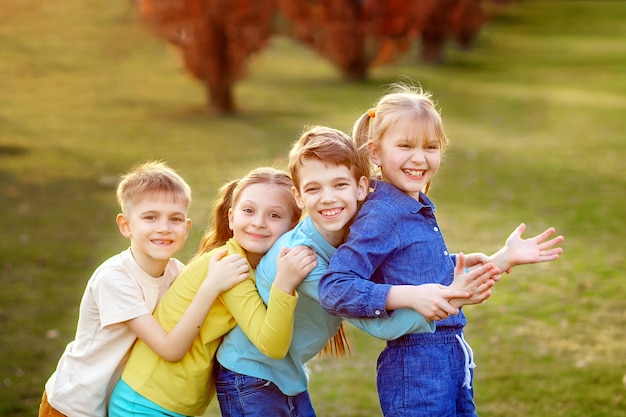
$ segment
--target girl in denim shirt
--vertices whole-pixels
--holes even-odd
[[[499,279],[499,271],[508,271],[515,265],[556,260],[563,249],[553,247],[563,241],[562,236],[548,240],[555,230],[551,228],[532,238],[521,239],[526,226],[522,224],[509,236],[503,248],[490,257],[479,253],[457,256],[449,253],[434,214],[436,205],[425,195],[439,167],[442,155],[448,143],[440,116],[429,94],[418,88],[398,83],[390,93],[380,98],[376,105],[357,121],[353,130],[353,138],[360,148],[380,170],[380,179],[372,181],[372,190],[350,230],[347,242],[339,247],[319,285],[320,303],[331,313],[349,318],[386,317],[397,308],[413,308],[428,316],[414,301],[415,288],[422,284],[450,285],[463,275],[480,269],[492,274],[494,282]],[[489,290],[469,297],[450,300],[450,304],[460,310],[440,313],[435,333],[408,334],[388,342],[377,363],[377,384],[380,403],[385,416],[476,416],[472,384],[474,363],[472,351],[462,334],[467,319],[459,307],[482,302]]]

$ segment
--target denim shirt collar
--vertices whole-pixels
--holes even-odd
[[[416,213],[425,208],[429,209],[434,213],[436,209],[434,203],[424,193],[420,191],[420,200],[418,201],[396,187],[386,181],[373,179],[370,183],[370,186],[373,194],[377,193],[386,194],[387,198],[389,199],[399,206],[404,208],[412,213]]]

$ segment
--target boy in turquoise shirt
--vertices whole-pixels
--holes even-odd
[[[218,367],[216,386],[222,416],[316,416],[308,392],[308,375],[305,363],[321,352],[341,327],[342,319],[326,312],[320,305],[318,295],[318,282],[327,269],[330,258],[345,239],[351,222],[369,190],[369,163],[360,159],[355,145],[349,136],[340,131],[326,127],[316,126],[305,131],[291,149],[289,166],[294,185],[292,192],[299,206],[307,211],[307,216],[292,230],[283,235],[261,260],[256,270],[256,285],[263,300],[267,303],[270,289],[276,273],[276,258],[281,248],[307,245],[318,253],[318,265],[298,287],[299,299],[296,308],[292,343],[286,357],[279,360],[268,358],[251,343],[239,327],[234,328],[225,338],[217,353]],[[394,339],[408,333],[434,332],[434,324],[412,309],[396,310],[390,318],[349,320],[351,324],[380,339]],[[448,299],[467,296],[467,292],[446,287],[438,288],[418,302],[429,304],[448,304]],[[345,339],[339,338],[330,351],[343,352]]]

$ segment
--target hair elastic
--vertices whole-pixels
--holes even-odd
[[[370,108],[367,112],[367,113],[370,118],[374,118],[376,114],[376,109],[374,108]]]

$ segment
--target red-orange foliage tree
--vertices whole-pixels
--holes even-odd
[[[211,110],[220,113],[231,113],[235,111],[233,88],[236,81],[245,75],[245,64],[250,55],[262,49],[271,35],[273,18],[276,8],[275,0],[138,0],[140,17],[148,28],[180,51],[186,70],[204,85],[207,96],[207,102]]]
[[[346,78],[359,80],[366,78],[371,62],[374,58],[378,49],[378,45],[368,45],[366,41],[370,39],[377,40],[371,36],[376,26],[375,18],[385,14],[386,7],[391,7],[400,0],[384,2],[380,1],[336,0],[278,0],[279,9],[290,25],[289,34],[299,41],[310,47],[339,67]]]
[[[417,41],[422,40],[423,47],[422,57],[430,62],[442,60],[445,41],[451,38],[457,39],[467,46],[485,20],[481,0],[278,0],[279,9],[290,23],[289,34],[301,42],[312,48],[335,64],[347,79],[366,79],[371,67],[393,61],[401,54],[405,52]]]
[[[440,63],[444,61],[444,47],[447,41],[451,39],[455,40],[459,46],[465,49],[469,47],[480,29],[486,21],[486,15],[483,8],[482,0],[437,0],[431,4],[425,24],[421,32],[421,56],[423,61],[433,63]]]

